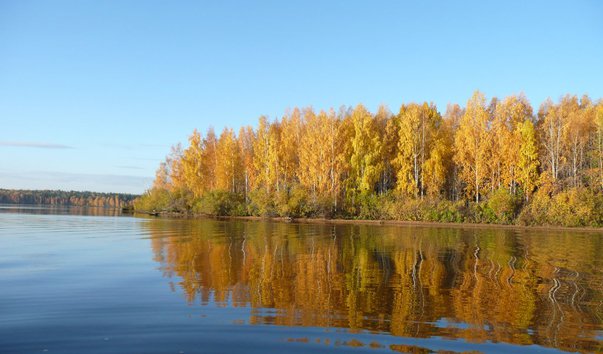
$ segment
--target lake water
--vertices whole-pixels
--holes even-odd
[[[133,217],[81,209],[50,209],[0,206],[0,353],[273,353],[358,352],[382,353],[477,352],[603,352],[603,234],[574,231],[530,231],[526,230],[273,223],[246,221],[188,220]]]

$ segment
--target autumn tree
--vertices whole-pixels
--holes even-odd
[[[302,168],[300,170],[299,177],[301,182],[310,192],[314,196],[326,192],[326,184],[327,178],[325,174],[325,163],[327,150],[326,139],[324,132],[325,113],[322,111],[317,115],[311,107],[304,110],[304,117],[305,123],[303,136],[301,140],[300,155],[300,160]]]
[[[398,168],[397,181],[397,190],[416,197],[425,195],[426,185],[425,172],[429,174],[427,181],[437,184],[430,187],[431,190],[439,190],[444,180],[443,174],[444,140],[439,140],[438,148],[432,159],[431,154],[437,140],[438,132],[442,125],[442,119],[435,106],[425,103],[421,105],[413,104],[401,107],[398,119],[399,128],[398,133],[397,155],[395,161]],[[424,170],[428,166],[427,172]]]
[[[218,140],[213,128],[214,127],[209,127],[206,134],[205,138],[203,139],[202,158],[204,166],[204,176],[207,184],[207,188],[210,190],[216,189],[216,168],[218,163],[217,156],[217,148]]]
[[[342,152],[344,144],[342,138],[341,121],[332,108],[326,116],[325,127],[325,132],[327,136],[327,156],[326,160],[328,167],[329,191],[332,202],[334,207],[337,208],[338,200],[338,196],[340,192],[343,170],[341,160]]]
[[[225,128],[221,134],[217,144],[216,153],[217,158],[215,175],[216,177],[216,189],[226,191],[233,193],[237,193],[238,182],[241,176],[240,173],[240,152],[236,137],[232,129]]]
[[[288,191],[297,179],[296,174],[299,168],[299,155],[298,150],[300,146],[302,137],[302,122],[301,113],[298,108],[294,108],[291,114],[283,117],[280,124],[280,137],[278,145],[276,145],[277,153],[279,180],[281,185],[281,189]]]
[[[238,140],[238,145],[240,153],[241,165],[241,171],[239,171],[240,178],[242,179],[244,199],[247,204],[249,201],[249,193],[255,186],[256,175],[254,165],[254,156],[255,134],[253,130],[250,126],[246,126],[239,129]]]
[[[299,178],[300,182],[310,193],[314,197],[318,194],[320,181],[321,177],[319,171],[320,167],[324,162],[324,152],[322,149],[324,144],[321,143],[321,139],[324,138],[320,133],[320,121],[311,107],[304,109],[304,128],[300,143],[299,154],[300,165],[299,174]]]
[[[428,191],[433,195],[437,195],[444,182],[445,176],[445,167],[444,160],[446,157],[446,140],[441,138],[444,133],[442,125],[442,118],[434,104],[423,103],[422,108],[420,154],[421,167],[420,194],[422,196]]]
[[[352,115],[353,109],[350,107],[341,106],[337,114],[338,124],[338,139],[339,153],[337,159],[342,183],[341,186],[340,197],[346,200],[353,200],[353,195],[355,192],[355,188],[352,176],[352,156],[354,153],[354,146],[351,144],[355,133],[354,123],[352,119]]]
[[[470,99],[467,104],[466,110],[460,122],[458,130],[455,139],[455,161],[459,166],[461,170],[460,176],[466,184],[466,193],[474,195],[475,201],[479,203],[480,189],[484,184],[485,178],[487,176],[488,148],[489,141],[488,126],[488,113],[486,109],[484,95],[477,90]]]
[[[603,192],[603,102],[600,102],[597,106],[595,114],[595,131],[593,140],[594,142],[594,156],[596,169],[598,169],[598,173],[599,174],[595,173],[596,177],[598,174],[598,186]]]
[[[538,179],[538,171],[539,163],[538,148],[536,140],[536,133],[532,121],[527,119],[518,125],[517,128],[519,140],[519,154],[517,162],[517,173],[515,178],[523,190],[527,201],[534,190]]]
[[[380,135],[383,137],[382,142],[382,153],[381,155],[383,168],[379,179],[378,188],[379,193],[382,194],[394,187],[396,171],[392,162],[395,159],[397,148],[398,137],[397,120],[385,105],[380,105],[374,119]]]
[[[161,162],[157,170],[156,171],[155,177],[152,188],[155,189],[169,190],[169,175],[168,166],[166,162]]]
[[[409,195],[418,196],[419,190],[420,162],[419,164],[420,141],[421,136],[420,131],[420,123],[421,107],[417,104],[412,104],[408,106],[403,105],[400,109],[397,120],[398,124],[398,135],[397,154],[394,160],[394,163],[397,169],[397,184],[396,188],[398,191]]]
[[[273,177],[275,175],[273,163],[274,155],[273,139],[274,134],[271,134],[270,125],[266,117],[260,117],[253,147],[254,153],[253,163],[255,170],[257,187],[263,187],[268,194],[272,190],[273,182]]]
[[[567,159],[570,164],[570,176],[572,179],[571,184],[575,187],[580,186],[580,174],[582,170],[585,158],[585,150],[589,141],[591,128],[593,122],[592,117],[593,109],[589,97],[584,97],[581,104],[578,103],[578,99],[574,96],[565,96],[562,100],[559,107],[565,119],[565,123],[563,129],[563,137],[565,150],[567,151]]]
[[[433,135],[431,143],[429,156],[423,164],[422,168],[423,184],[427,194],[433,198],[439,196],[445,184],[449,169],[449,162],[451,159],[451,142],[448,135],[449,131],[440,123],[440,125]]]
[[[523,94],[518,96],[510,96],[496,103],[490,134],[491,138],[489,165],[491,179],[490,181],[492,190],[502,187],[508,188],[514,194],[517,180],[517,165],[519,153],[520,141],[520,135],[517,131],[518,125],[523,122],[532,117],[532,109],[528,101]]]
[[[448,195],[451,200],[458,200],[460,197],[461,186],[460,169],[458,165],[453,158],[454,154],[454,139],[464,113],[464,109],[457,104],[448,104],[445,114],[443,118],[442,133],[440,137],[445,140],[445,145],[448,146],[447,170],[448,172],[447,177]]]
[[[358,105],[352,113],[351,120],[354,130],[354,134],[351,141],[352,153],[350,161],[351,173],[350,178],[351,188],[354,193],[367,194],[373,191],[379,179],[383,166],[381,158],[382,150],[382,143],[376,123],[371,114],[363,105]]]
[[[186,184],[183,165],[183,153],[182,148],[180,143],[179,143],[171,147],[170,154],[166,158],[166,165],[169,175],[168,185],[172,191],[186,189]]]
[[[205,191],[209,189],[209,185],[207,181],[206,162],[204,159],[205,154],[203,150],[202,142],[202,138],[199,132],[195,129],[193,133],[189,138],[189,147],[184,150],[182,158],[183,178],[186,186],[193,194],[197,198],[201,197]]]
[[[268,151],[267,160],[269,167],[267,171],[267,177],[266,181],[269,186],[268,190],[280,192],[282,185],[281,162],[279,152],[279,148],[281,144],[281,133],[282,129],[281,122],[277,121],[268,125]]]
[[[562,142],[564,122],[563,116],[559,108],[555,106],[551,100],[547,99],[540,107],[539,112],[538,130],[540,134],[540,140],[544,150],[542,155],[543,159],[543,165],[550,170],[551,176],[555,181],[559,176],[560,166],[562,162]]]
[[[339,190],[340,174],[340,166],[339,161],[340,146],[338,143],[339,129],[339,122],[333,111],[326,112],[321,110],[317,116],[312,109],[310,108],[304,110],[304,118],[305,124],[299,152],[300,163],[299,176],[300,183],[308,190],[310,195],[315,202],[321,197],[328,197],[334,207],[337,203],[337,194]]]

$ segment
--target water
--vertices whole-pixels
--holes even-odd
[[[441,352],[603,352],[603,233],[431,227],[400,227],[356,225],[309,225],[263,222],[139,218],[87,210],[0,207],[0,353],[166,353],[367,352],[376,353],[409,352],[418,353]]]

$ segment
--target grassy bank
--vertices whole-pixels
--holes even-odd
[[[300,194],[266,196],[261,194],[252,195],[248,201],[238,194],[216,191],[207,194],[202,198],[193,198],[189,192],[172,193],[166,190],[151,190],[134,202],[135,210],[139,212],[152,212],[175,216],[199,216],[263,218],[273,218],[280,220],[345,222],[406,223],[410,222],[485,225],[503,225],[557,227],[603,227],[603,194],[594,192],[585,188],[572,188],[558,193],[548,193],[544,188],[535,193],[528,202],[522,195],[516,196],[503,189],[496,190],[490,193],[486,199],[478,203],[465,200],[453,201],[438,199],[417,199],[405,198],[389,193],[378,195],[370,195],[357,199],[353,207],[344,205],[339,208],[329,207],[329,203],[309,199]]]

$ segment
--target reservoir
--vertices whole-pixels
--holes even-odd
[[[457,227],[306,224],[259,221],[201,219],[192,220],[126,216],[107,211],[33,207],[1,206],[0,211],[0,353],[321,353],[409,353],[603,352],[603,233],[595,231]]]

